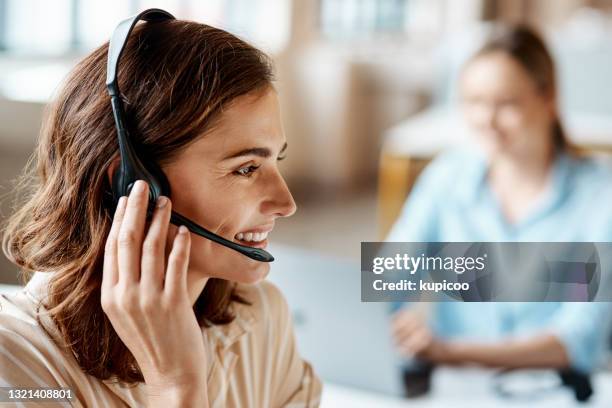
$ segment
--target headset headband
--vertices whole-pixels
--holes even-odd
[[[134,148],[125,123],[125,115],[117,80],[118,65],[129,36],[138,21],[142,20],[152,22],[175,19],[170,13],[160,9],[148,9],[119,23],[114,32],[109,43],[106,86],[111,97],[111,104],[117,132],[120,154],[120,170],[113,181],[113,198],[116,203],[121,195],[128,195],[135,181],[141,178],[149,183],[149,197],[152,202],[161,195],[170,195],[170,187],[165,178],[153,163],[146,165],[142,163]]]
[[[111,96],[119,95],[117,79],[117,68],[125,45],[130,34],[138,21],[143,20],[143,21],[154,22],[175,19],[173,15],[161,9],[148,9],[134,16],[120,22],[116,28],[110,41],[108,55],[106,85]]]

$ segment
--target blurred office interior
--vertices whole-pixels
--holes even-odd
[[[11,186],[34,149],[45,105],[68,71],[83,56],[108,39],[117,21],[148,7],[165,8],[177,16],[225,28],[268,52],[275,62],[285,130],[289,145],[288,158],[281,166],[299,207],[291,219],[279,220],[271,238],[272,243],[296,247],[313,254],[354,262],[359,260],[360,242],[381,240],[392,223],[417,171],[441,150],[461,141],[462,125],[455,108],[457,75],[462,64],[493,22],[526,22],[541,30],[556,59],[559,73],[561,109],[571,141],[603,152],[612,150],[612,0],[162,0],[0,0],[0,216],[3,220],[12,210]],[[17,283],[16,267],[2,257],[0,264],[0,283]]]

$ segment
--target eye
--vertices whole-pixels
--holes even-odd
[[[250,166],[245,166],[240,168],[234,172],[237,176],[238,175],[246,177],[249,177],[261,166],[257,165],[248,165]]]

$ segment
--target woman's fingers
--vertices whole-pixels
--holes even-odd
[[[140,278],[141,254],[141,249],[146,219],[146,213],[148,205],[148,185],[143,180],[137,180],[130,193],[117,240],[118,250],[119,282],[137,282]]]
[[[171,212],[171,202],[167,197],[161,196],[157,202],[152,221],[142,246],[142,253],[141,276],[140,281],[144,290],[152,290],[159,291],[163,286],[165,266],[165,248]]]
[[[180,226],[177,234],[174,239],[172,248],[168,260],[168,264],[166,272],[164,291],[170,296],[178,295],[180,296],[186,293],[187,283],[187,273],[190,254],[191,239],[188,228],[184,226]]]
[[[152,222],[145,237],[146,214],[148,205],[148,186],[143,180],[137,180],[128,198],[123,197],[121,210],[117,211],[109,237],[107,247],[110,256],[105,256],[105,270],[109,270],[105,279],[107,283],[139,283],[141,291],[148,294],[153,294],[163,288],[168,294],[182,296],[186,293],[187,273],[189,263],[191,239],[187,228],[183,225],[179,229],[179,233],[175,236],[171,251],[165,267],[165,250],[171,213],[171,201],[166,197],[160,197],[154,212]]]
[[[404,354],[409,355],[415,355],[420,353],[424,351],[428,348],[431,343],[433,338],[430,331],[424,328],[422,328],[417,330],[410,335],[403,339],[398,345],[400,349]]]
[[[429,329],[423,324],[421,325],[415,325],[400,331],[396,332],[393,337],[397,345],[398,344],[403,343],[405,340],[414,337],[415,333],[417,333],[424,329]]]
[[[125,211],[127,197],[122,196],[118,201],[110,231],[106,241],[104,259],[102,284],[102,288],[109,288],[113,286],[117,283],[118,279],[117,250],[117,239],[119,231]]]
[[[405,309],[398,312],[394,317],[392,323],[392,336],[396,345],[401,352],[407,355],[412,355],[420,353],[430,344],[432,337],[431,331],[422,317],[417,313],[412,310]]]
[[[392,320],[391,329],[393,337],[402,337],[406,332],[410,332],[423,323],[422,318],[418,314],[411,310],[403,309],[396,313]]]

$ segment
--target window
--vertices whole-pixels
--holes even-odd
[[[71,12],[74,5],[71,0],[56,0],[52,1],[40,0],[31,0],[26,2],[17,0],[3,0],[2,17],[0,31],[2,35],[2,48],[8,51],[26,54],[36,53],[51,54],[63,53],[70,49],[72,40]]]
[[[335,39],[346,39],[372,36],[378,33],[401,32],[405,30],[406,12],[409,0],[320,0],[320,22],[322,34],[327,37]]]
[[[117,23],[140,10],[154,7],[166,9],[180,18],[193,20],[214,25],[227,30],[251,42],[269,52],[274,52],[284,48],[289,37],[290,8],[291,0],[52,0],[0,0],[0,50],[21,55],[60,55],[70,52],[87,52],[106,41]]]

